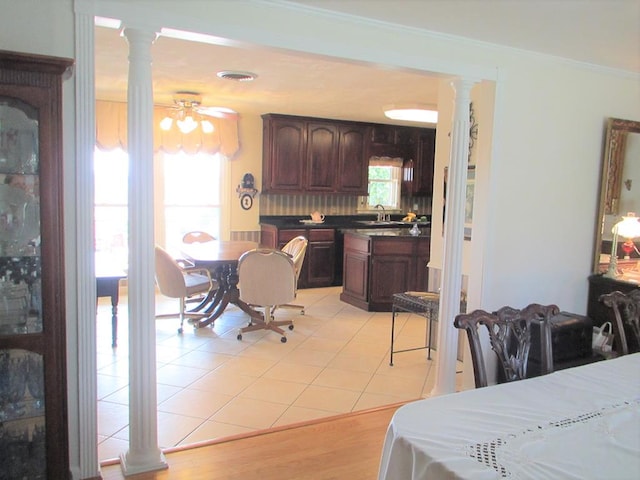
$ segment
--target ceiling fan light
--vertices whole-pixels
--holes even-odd
[[[391,119],[427,123],[437,123],[438,115],[437,111],[432,109],[417,107],[387,107],[384,112],[385,116]]]
[[[200,123],[203,133],[208,134],[213,133],[214,131],[214,126],[211,121],[206,120],[202,120]]]
[[[160,123],[160,128],[165,131],[169,131],[171,129],[173,122],[173,118],[169,116],[163,118]]]
[[[195,130],[198,126],[198,124],[191,115],[187,115],[184,119],[179,120],[175,123],[177,123],[178,127],[182,133],[187,134]]]

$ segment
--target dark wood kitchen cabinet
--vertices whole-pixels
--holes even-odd
[[[286,193],[301,193],[304,189],[304,161],[306,149],[306,125],[295,117],[277,116],[264,116],[263,129],[263,192]]]
[[[370,134],[370,126],[359,124],[339,124],[338,173],[336,187],[338,191],[355,195],[368,195],[368,164],[369,156],[367,153],[367,141]]]
[[[413,133],[416,129],[412,127],[401,126],[380,124],[373,124],[371,128],[369,147],[369,154],[372,156],[386,156],[394,158],[399,157],[405,159],[410,155],[414,139]]]
[[[433,192],[434,165],[435,155],[435,145],[436,129],[416,129],[413,133],[413,139],[411,143],[410,152],[403,164],[402,180],[402,194],[410,196],[432,196]]]
[[[5,181],[1,186],[0,228],[0,479],[70,479],[68,444],[64,268],[63,239],[62,79],[72,65],[73,60],[0,51],[0,173]],[[18,189],[5,180],[14,177],[23,182]]]
[[[312,193],[367,195],[368,182],[368,154],[367,145],[369,128],[367,124],[332,120],[271,114],[263,115],[263,193]]]
[[[350,304],[369,311],[391,311],[394,294],[414,290],[427,291],[427,264],[429,260],[430,240],[429,236],[403,236],[367,235],[344,233],[343,291],[340,298]]]
[[[306,228],[279,229],[272,225],[262,225],[260,244],[265,247],[281,249],[286,243],[297,236],[303,235],[308,241],[307,249],[298,285],[299,288],[325,287],[333,285],[335,277],[335,254],[336,250],[335,239],[335,230],[330,228]]]
[[[308,234],[308,243],[305,262],[301,276],[305,274],[304,283],[305,287],[323,287],[332,285],[335,277],[335,229],[309,229]]]
[[[338,160],[338,129],[335,124],[324,122],[306,122],[307,141],[306,150],[306,159],[304,166],[306,169],[306,177],[305,186],[307,191],[312,192],[326,192],[328,193],[336,191],[336,167]]]

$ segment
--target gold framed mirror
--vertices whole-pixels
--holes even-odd
[[[608,253],[611,253],[612,229],[616,222],[629,212],[634,212],[640,216],[640,121],[636,121],[613,118],[609,118],[606,125],[604,151],[602,162],[601,179],[598,214],[596,220],[596,231],[593,264],[593,273],[601,273],[606,271],[609,261]]]

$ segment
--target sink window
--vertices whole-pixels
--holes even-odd
[[[400,204],[401,181],[402,159],[393,159],[389,157],[371,157],[368,169],[368,189],[369,195],[365,197],[360,197],[358,204],[358,211],[362,212],[375,211],[375,206],[379,204],[383,206],[387,210],[400,210]]]

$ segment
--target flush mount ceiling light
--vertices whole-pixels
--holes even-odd
[[[221,71],[217,72],[217,76],[222,79],[232,80],[240,82],[246,82],[253,81],[258,76],[255,74],[250,72],[242,71]]]
[[[384,108],[384,115],[390,119],[425,123],[437,123],[438,115],[437,110],[425,105],[415,105],[389,105]]]
[[[162,130],[168,131],[173,127],[174,123],[183,134],[188,134],[200,127],[203,133],[208,134],[214,132],[214,124],[203,116],[223,118],[236,115],[236,111],[223,107],[205,107],[201,106],[201,97],[198,93],[181,91],[175,93],[174,100],[175,106],[170,108],[168,115],[159,123]]]

